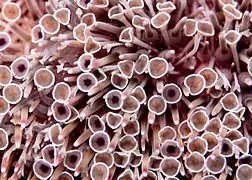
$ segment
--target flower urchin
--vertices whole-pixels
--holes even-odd
[[[250,30],[252,19],[252,3],[248,0],[199,0],[193,1],[187,0],[61,0],[5,0],[0,2],[1,13],[0,22],[0,145],[1,179],[91,179],[96,180],[119,179],[154,179],[201,179],[206,180],[235,178],[239,180],[251,180],[252,174],[251,140],[252,134],[252,42]]]

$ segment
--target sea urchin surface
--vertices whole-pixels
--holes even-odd
[[[227,179],[252,180],[252,61],[252,0],[0,0],[0,160],[1,180],[34,180],[39,179],[62,180],[176,180],[180,179],[191,180],[223,180]]]

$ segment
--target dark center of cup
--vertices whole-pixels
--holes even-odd
[[[69,159],[71,163],[75,163],[77,161],[78,157],[75,155],[71,155]]]
[[[43,164],[40,165],[40,169],[43,173],[47,173],[49,171],[49,167]]]
[[[171,98],[175,96],[176,94],[176,93],[174,89],[170,89],[170,91],[169,89],[167,93],[168,97],[170,97]]]
[[[102,127],[102,126],[99,120],[97,118],[94,122],[96,128],[99,129]]]
[[[52,149],[48,151],[48,156],[49,154],[50,159],[54,159],[54,150]]]
[[[175,153],[176,148],[173,146],[169,145],[167,148],[167,152],[170,153]]]
[[[38,32],[38,37],[40,40],[43,36],[42,32]]]
[[[22,73],[23,72],[27,69],[26,68],[24,64],[20,64],[20,66],[19,64],[17,68],[18,70],[18,71]]]
[[[98,139],[97,137],[97,144],[100,146],[104,146],[105,145],[105,141],[104,138],[99,137]]]
[[[59,106],[58,108],[58,112],[60,115],[64,115],[66,112],[66,110],[64,106]]]
[[[0,38],[0,46],[4,46],[6,43],[6,39],[2,38]]]
[[[113,96],[112,98],[112,102],[113,104],[117,104],[119,102],[119,98],[117,96]]]
[[[93,82],[89,79],[85,79],[84,81],[84,85],[87,87],[89,87],[92,83]]]
[[[252,159],[250,157],[246,157],[244,158],[239,160],[239,163],[242,164],[247,164],[252,165]]]
[[[90,60],[85,60],[84,67],[85,65],[85,69],[86,67],[87,69],[90,64]]]
[[[222,147],[222,150],[224,153],[229,151],[229,145],[225,143],[224,143]]]

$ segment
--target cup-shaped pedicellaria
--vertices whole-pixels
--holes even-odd
[[[226,138],[223,138],[221,142],[219,148],[220,153],[226,157],[231,157],[234,153],[234,147],[233,143],[230,139]]]
[[[179,172],[181,165],[181,164],[176,158],[172,157],[167,157],[163,159],[160,164],[160,170],[164,175],[165,176],[172,176],[172,177],[176,176]]]
[[[9,67],[8,67],[4,65],[0,65],[0,84],[1,86],[5,86],[9,84],[9,82],[10,84],[13,78],[12,73]]]
[[[58,137],[61,133],[62,132],[62,128],[58,123],[53,125],[49,128],[49,138],[53,145],[56,146],[60,146],[64,144],[64,139],[61,139],[61,141]]]
[[[233,141],[235,147],[237,147],[241,153],[246,154],[248,154],[249,150],[249,142],[248,138],[244,137],[241,138]]]
[[[191,74],[186,77],[184,81],[184,85],[189,89],[189,93],[194,96],[199,95],[204,90],[206,86],[206,82],[204,77],[202,75],[198,74]]]
[[[130,159],[129,158],[129,154],[124,152],[118,152],[116,150],[113,154],[115,167],[116,166],[121,168],[125,168],[128,164]]]
[[[252,76],[252,59],[251,57],[248,61],[247,65],[247,69],[250,76]]]
[[[123,117],[119,114],[111,112],[108,112],[106,115],[106,120],[107,124],[110,128],[114,129],[118,128],[121,124]]]
[[[185,165],[186,167],[190,172],[197,173],[201,172],[205,167],[205,157],[201,154],[198,152],[194,152],[190,154],[185,160]]]
[[[100,162],[104,163],[110,168],[113,166],[114,162],[114,157],[112,153],[110,152],[102,152],[100,153],[96,153],[94,157],[94,163],[96,163]]]
[[[241,125],[241,121],[240,120],[238,116],[237,118],[237,115],[232,112],[229,112],[225,114],[222,121],[223,127],[224,127],[229,130],[239,129]]]
[[[252,179],[252,167],[250,165],[246,164],[243,164],[239,166],[236,172],[236,178],[240,180],[245,180]]]
[[[146,93],[142,86],[138,86],[134,88],[131,94],[131,95],[135,97],[139,103],[140,104],[146,103],[146,99],[147,99]]]
[[[131,153],[130,151],[129,162],[130,166],[135,167],[137,167],[141,165],[143,157],[143,155],[139,153],[137,153],[133,151]]]
[[[231,130],[229,131],[228,131],[225,137],[226,138],[232,141],[242,138],[243,136],[241,132],[237,130]]]
[[[0,32],[0,51],[2,51],[9,47],[10,46],[12,41],[10,35],[6,32]]]
[[[41,152],[42,154],[43,159],[45,159],[45,160],[53,165],[54,165],[55,161],[56,163],[57,154],[57,150],[55,146],[51,144],[47,145],[43,148]]]
[[[128,135],[124,135],[126,136],[121,137],[119,141],[118,146],[123,152],[130,152],[137,148],[138,142],[137,144],[137,140],[133,137],[135,136]]]
[[[169,67],[169,65],[167,61],[163,58],[159,58],[158,57],[150,59],[148,69],[149,74],[152,78],[157,79],[162,77],[165,76],[168,71]]]
[[[60,29],[60,23],[55,19],[53,15],[49,14],[45,14],[40,20],[39,23],[44,32],[46,32],[48,34],[53,35],[57,33],[58,33],[58,32]]]
[[[68,25],[70,21],[70,17],[71,13],[70,9],[66,8],[59,8],[61,9],[57,9],[54,13],[53,16],[55,20],[57,20],[60,24],[64,25]]]
[[[203,177],[202,176],[202,180],[219,180],[213,175],[207,175]]]
[[[59,180],[74,180],[73,176],[68,172],[65,171],[61,173],[58,179]]]
[[[151,155],[153,156],[150,156],[148,161],[149,167],[150,170],[154,171],[158,171],[160,166],[160,164],[163,158],[159,157],[161,156],[157,156]]]
[[[153,95],[153,96],[149,98],[148,105],[148,107],[149,111],[157,115],[161,115],[162,114],[166,111],[167,105],[164,98],[162,96],[158,95]]]
[[[110,143],[110,139],[109,135],[105,132],[102,131],[98,131],[96,132],[90,137],[89,142],[89,146],[91,147],[93,151],[98,152],[106,152],[108,149]]]
[[[20,79],[24,78],[27,74],[29,70],[29,62],[26,58],[22,57],[15,59],[12,63],[10,67],[11,67],[11,70],[13,74],[16,79]]]
[[[130,121],[123,127],[123,132],[127,135],[135,136],[139,134],[140,130],[140,126],[138,121],[134,120]]]
[[[81,43],[85,43],[87,38],[86,35],[86,31],[87,25],[85,23],[82,23],[78,24],[78,25],[74,27],[73,32],[73,37],[78,41]]]
[[[149,24],[149,19],[138,15],[134,15],[132,19],[132,24],[135,28],[140,30],[144,30],[146,25]]]
[[[34,43],[38,43],[43,41],[45,37],[45,33],[42,29],[40,25],[35,25],[32,29],[31,34],[32,42]]]
[[[208,152],[212,152],[214,149],[218,147],[219,143],[217,135],[212,132],[206,132],[201,135],[201,137],[205,139],[207,141],[208,145]]]
[[[109,169],[107,165],[105,163],[99,162],[100,163],[95,163],[91,166],[90,175],[90,176],[92,180],[107,180],[109,175]]]
[[[122,74],[117,73],[113,73],[111,77],[111,81],[112,85],[118,89],[123,89],[127,86],[128,82],[128,80],[127,76],[126,76]]]
[[[21,100],[23,95],[23,91],[21,87],[17,84],[16,83],[12,83],[7,85],[3,88],[2,94],[3,92],[3,96],[6,101],[11,104],[17,104]]]
[[[77,79],[77,85],[80,91],[84,92],[88,92],[94,87],[97,85],[97,78],[93,75],[95,74],[89,73],[83,73],[79,75]]]
[[[118,65],[118,68],[121,73],[122,74],[126,76],[127,78],[131,78],[133,76],[135,63],[133,61],[127,60],[122,61],[118,62],[117,67]]]
[[[212,98],[216,99],[221,97],[223,92],[223,91],[224,90],[220,89],[211,88],[210,90],[209,88],[209,93]]]
[[[222,155],[216,155],[218,156],[213,155],[209,155],[206,159],[206,169],[213,174],[218,174],[224,170],[226,166],[226,158]]]
[[[3,4],[2,11],[2,15],[5,20],[9,22],[15,22],[20,18],[21,14],[21,9],[19,5],[18,4],[18,3],[11,2],[7,2]]]
[[[118,177],[117,179],[120,180],[127,180],[125,179],[129,180],[133,180],[134,179],[134,175],[132,171],[133,170],[127,169],[121,173]]]
[[[169,22],[170,22],[171,18],[170,14],[166,12],[160,12],[155,15],[155,16],[151,18],[151,24],[154,28],[159,29],[160,29],[162,35],[164,39],[166,45],[169,45],[169,39],[167,31],[167,29],[166,29]]]
[[[184,26],[183,25],[184,34],[189,37],[193,36],[197,31],[197,21],[193,19],[187,19],[187,20]]]
[[[147,49],[149,49],[153,51],[153,52],[157,52],[157,50],[148,44],[144,42],[137,38],[134,34],[133,28],[131,27],[127,27],[129,28],[125,28],[122,32],[121,30],[121,33],[119,37],[119,41],[123,43],[129,43],[136,44]]]
[[[140,74],[144,74],[142,73],[146,72],[147,69],[149,64],[149,57],[145,54],[141,54],[138,59],[135,63],[135,70],[134,68],[135,73]]]
[[[179,126],[178,127],[178,133],[180,134],[181,138],[185,139],[187,138],[192,134],[193,130],[191,127],[190,123],[186,120],[182,122],[181,122]]]
[[[252,166],[252,155],[248,154],[244,154],[246,155],[242,155],[238,160],[238,164],[240,165],[244,164],[248,164],[248,165]]]
[[[231,112],[236,110],[239,106],[240,105],[236,94],[232,92],[226,94],[221,98],[220,102],[223,108],[227,111],[231,111]]]
[[[229,30],[224,36],[225,39],[227,44],[230,46],[232,54],[233,54],[233,58],[236,65],[237,71],[240,72],[240,64],[237,51],[236,48],[237,44],[240,40],[242,36],[240,33],[234,30]]]
[[[148,175],[146,175],[142,173],[140,177],[140,180],[157,180],[157,176],[154,172],[150,171],[148,171],[147,174]]]
[[[218,79],[218,74],[211,68],[207,67],[202,69],[199,71],[199,75],[200,73],[204,78],[206,82],[206,86],[204,87],[209,88],[210,88],[214,86],[216,83]]]
[[[207,114],[204,110],[199,110],[194,112],[193,112],[189,118],[189,121],[194,130],[198,131],[199,132],[203,131],[208,123],[209,122],[209,118]]]
[[[182,95],[182,91],[181,90],[176,84],[172,83],[168,84],[166,84],[163,89],[162,94],[163,97],[168,104],[173,104],[178,103],[181,99]]]
[[[36,177],[40,179],[47,179],[51,176],[53,172],[53,168],[51,164],[45,160],[41,159],[39,159],[35,161],[33,165],[33,171]]]
[[[101,48],[100,44],[91,36],[88,36],[88,37],[85,43],[84,50],[86,53],[91,53],[93,54],[99,51]]]
[[[88,53],[85,53],[83,54],[79,57],[77,62],[78,64],[79,69],[84,72],[88,72],[92,69],[90,68],[92,63],[94,60],[94,59],[93,55]]]
[[[198,20],[197,27],[197,31],[202,35],[208,37],[213,36],[215,34],[215,30],[211,22],[202,20],[200,20],[199,22]]]
[[[163,157],[171,157],[178,158],[180,157],[182,152],[181,151],[179,145],[176,141],[172,140],[166,140],[161,146],[161,153]]]
[[[176,7],[173,2],[169,1],[170,2],[159,2],[156,4],[156,8],[160,11],[164,11],[165,12],[170,13],[176,9]]]
[[[203,155],[205,155],[208,149],[208,145],[206,140],[204,138],[200,137],[196,137],[196,138],[190,141],[190,143],[189,141],[187,145],[188,151],[192,153],[193,152],[198,152],[202,154]]]
[[[88,26],[86,27],[91,27],[95,25],[96,23],[96,17],[94,13],[88,13],[84,14],[81,18],[81,22],[86,24]]]
[[[165,127],[161,129],[158,133],[158,136],[161,142],[162,143],[163,143],[167,140],[173,140],[175,139],[177,135],[175,129],[170,126],[165,126]]]
[[[222,126],[222,123],[220,119],[216,117],[215,117],[211,119],[207,125],[205,129],[206,132],[212,132],[216,134],[219,134],[220,130]]]
[[[73,171],[75,171],[81,162],[83,157],[83,155],[81,151],[79,150],[69,150],[71,151],[67,151],[65,155],[64,161],[63,162],[65,167],[70,170]]]
[[[4,115],[8,113],[10,109],[10,105],[5,99],[3,96],[0,96],[0,115]]]
[[[52,90],[52,95],[55,101],[60,102],[58,103],[63,103],[67,101],[70,98],[71,90],[70,86],[67,83],[63,82],[59,82],[61,83],[57,83],[54,87],[53,92]]]
[[[117,110],[121,109],[122,105],[123,107],[122,92],[118,90],[112,90],[110,91],[106,94],[104,98],[105,98],[105,102],[108,107],[113,110]]]
[[[140,103],[138,101],[134,96],[131,95],[127,97],[123,100],[123,103],[122,108],[121,108],[123,112],[128,113],[134,113],[138,111],[140,107]]]
[[[124,10],[121,4],[117,4],[119,5],[113,6],[113,7],[109,9],[108,16],[110,19],[117,19],[123,23],[127,25],[125,26],[131,26],[125,17],[123,13],[124,13]]]
[[[87,10],[91,5],[91,1],[89,0],[83,0],[85,1],[81,0],[77,0],[76,2],[77,6],[85,10]]]
[[[46,89],[51,87],[55,82],[55,77],[52,71],[46,68],[41,68],[37,70],[34,75],[34,82],[36,86],[42,89]]]
[[[95,115],[93,115],[89,117],[88,120],[88,126],[90,130],[94,133],[98,131],[105,131],[105,127],[106,128],[104,123],[99,116]]]
[[[7,130],[5,130],[1,128],[0,129],[0,151],[4,150],[8,147],[9,143],[8,135],[6,131]]]
[[[51,106],[52,113],[54,118],[57,122],[66,122],[71,116],[71,109],[66,104],[60,103],[56,101],[55,100]]]

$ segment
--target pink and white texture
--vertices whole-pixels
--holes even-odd
[[[174,180],[178,179],[211,180],[221,180],[230,179],[247,180],[252,179],[252,159],[250,146],[252,138],[252,39],[252,0],[89,0],[1,0],[0,5],[1,10],[0,21],[0,149],[1,179],[47,179],[56,180],[61,179],[126,180]]]

